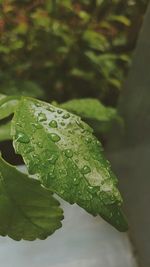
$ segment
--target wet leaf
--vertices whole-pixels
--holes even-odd
[[[36,174],[43,184],[52,190],[64,199],[72,204],[76,203],[90,213],[94,215],[100,214],[105,220],[109,222],[115,227],[121,231],[127,230],[127,224],[122,214],[121,209],[122,199],[117,188],[117,179],[111,170],[109,162],[104,158],[101,144],[93,135],[93,130],[77,116],[70,113],[62,109],[53,106],[47,103],[29,98],[22,98],[16,110],[12,124],[12,135],[14,140],[13,144],[17,153],[22,155],[23,158],[30,174]],[[55,128],[50,125],[52,121],[56,121],[57,125]],[[44,120],[41,120],[41,114]]]

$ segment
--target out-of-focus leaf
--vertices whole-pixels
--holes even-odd
[[[101,122],[104,121],[109,121],[113,119],[118,118],[118,115],[116,109],[109,107],[104,106],[101,102],[96,99],[89,98],[86,98],[82,99],[77,99],[71,100],[67,102],[58,105],[60,106],[60,107],[65,109],[78,115],[85,119],[91,119],[96,120]]]
[[[107,51],[109,47],[109,43],[107,39],[106,40],[105,36],[99,33],[95,32],[91,30],[87,30],[87,32],[86,30],[83,36],[83,39],[87,44],[90,48],[100,51]]]
[[[113,21],[118,22],[126,26],[130,26],[131,24],[131,22],[127,17],[119,15],[111,15],[109,18],[110,21]]]
[[[1,96],[0,99],[0,120],[1,120],[7,117],[13,113],[18,102],[18,100],[19,98],[14,96],[10,96],[0,95]]]
[[[22,95],[34,97],[42,97],[44,92],[43,91],[41,87],[37,84],[31,81],[27,80],[17,80],[12,78],[14,77],[9,77],[8,74],[2,74],[0,77],[0,82],[1,84],[0,91],[2,94],[11,95]]]
[[[23,239],[27,240],[44,239],[50,235],[56,230],[61,227],[61,220],[63,219],[63,215],[62,211],[59,207],[59,203],[52,195],[50,191],[41,186],[40,182],[34,179],[30,178],[26,175],[19,171],[14,167],[6,163],[0,156],[0,235],[4,236],[8,235],[10,237],[15,240],[19,240]]]
[[[90,80],[93,79],[94,75],[94,73],[93,72],[89,72],[79,69],[75,68],[70,71],[70,75],[73,76],[82,78],[86,80]]]

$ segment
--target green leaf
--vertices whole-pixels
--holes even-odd
[[[16,110],[12,124],[12,135],[14,140],[13,144],[17,153],[21,154],[24,160],[30,174],[36,174],[45,186],[51,189],[61,197],[72,204],[76,203],[90,213],[94,215],[100,214],[105,220],[109,222],[115,227],[121,231],[127,230],[127,224],[122,214],[121,209],[122,199],[116,186],[117,182],[115,175],[111,171],[109,162],[104,158],[101,145],[97,139],[92,134],[92,129],[77,116],[70,113],[62,109],[53,106],[47,103],[29,98],[22,98]]]
[[[104,106],[101,102],[96,99],[89,98],[85,98],[83,99],[77,99],[71,100],[67,102],[58,105],[60,106],[60,107],[76,114],[86,119],[91,119],[99,121],[109,121],[113,119],[118,118],[118,115],[116,109],[109,107]]]
[[[129,27],[131,25],[131,21],[125,16],[121,15],[112,15],[107,19],[110,21],[118,22],[124,25]]]
[[[13,113],[18,102],[19,97],[15,96],[6,96],[1,94],[0,97],[0,120],[5,118],[12,114]]]
[[[122,125],[122,119],[117,112],[116,108],[108,107],[104,106],[99,100],[92,98],[85,98],[83,99],[76,99],[65,102],[61,104],[55,103],[57,102],[52,102],[52,104],[67,110],[73,113],[78,115],[94,129],[94,131],[97,135],[98,136],[103,133],[103,134],[109,131],[111,127],[114,120],[118,123]]]
[[[8,123],[0,125],[0,142],[3,141],[7,140],[11,140],[12,138],[10,134],[10,129],[11,125],[9,121]]]
[[[44,239],[51,234],[61,226],[61,221],[63,217],[62,211],[59,207],[58,201],[53,198],[52,193],[48,190],[41,186],[40,182],[34,179],[29,178],[28,176],[20,172],[14,167],[6,163],[0,156],[0,234],[3,236],[9,235],[8,236],[15,240],[25,239],[26,240],[33,240],[37,238]]]
[[[93,49],[104,52],[104,51],[108,50],[109,46],[109,42],[108,41],[105,37],[105,36],[101,34],[91,30],[86,30],[83,36],[83,40],[87,43],[88,46]]]

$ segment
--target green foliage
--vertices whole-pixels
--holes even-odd
[[[15,112],[12,123],[12,128],[13,144],[16,152],[22,156],[30,174],[36,175],[43,185],[51,190],[71,204],[76,203],[93,215],[101,215],[107,221],[119,230],[123,231],[127,230],[127,225],[121,210],[122,199],[117,188],[117,179],[111,170],[110,165],[103,155],[102,147],[100,143],[93,135],[92,129],[77,116],[70,113],[63,109],[58,108],[47,103],[30,98],[22,98],[19,103]]]
[[[53,104],[60,107],[65,109],[73,113],[78,115],[93,128],[95,133],[97,137],[101,137],[102,138],[111,128],[113,122],[116,121],[121,127],[123,123],[123,122],[121,117],[118,114],[116,109],[111,107],[107,107],[102,104],[101,102],[96,99],[89,98],[86,98],[82,99],[77,99],[71,100],[61,104],[59,104],[53,101],[52,104]]]
[[[5,75],[1,73],[0,78],[1,85],[0,88],[0,93],[10,95],[22,95],[34,97],[41,97],[45,94],[44,93],[41,88],[41,87],[37,85],[37,83],[27,80],[19,79],[15,78],[17,77],[12,77],[8,75],[10,74]]]
[[[34,1],[4,0],[0,2],[0,32],[1,36],[0,49],[0,59],[1,69],[0,73],[1,93],[14,94],[22,94],[61,101],[65,101],[72,98],[87,97],[97,97],[107,104],[115,105],[126,74],[129,66],[130,55],[134,48],[139,30],[141,24],[148,0],[128,1],[121,0],[89,1],[82,0],[74,1],[70,0],[52,1],[47,0],[39,1]],[[42,95],[41,87],[46,94]]]
[[[56,230],[61,227],[61,221],[63,218],[62,211],[59,207],[59,202],[55,200],[50,191],[42,187],[39,181],[35,180],[20,172],[14,167],[8,164],[0,157],[0,234],[3,236],[7,235],[15,240],[25,239],[26,240],[33,240],[37,238],[44,239],[51,234]]]
[[[7,117],[13,113],[14,113],[15,108],[18,102],[19,97],[15,96],[7,96],[0,94],[0,120],[1,120]]]
[[[101,102],[96,99],[89,98],[86,98],[82,99],[76,99],[68,101],[59,105],[60,107],[65,109],[78,115],[83,118],[95,120],[99,122],[106,121],[104,122],[114,119],[118,118],[118,115],[116,109],[104,106]]]

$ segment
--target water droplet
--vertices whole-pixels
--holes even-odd
[[[51,172],[47,175],[50,177],[53,177],[54,173],[53,175],[53,172]]]
[[[87,137],[85,139],[86,143],[91,143],[91,138]]]
[[[39,113],[38,116],[38,121],[40,122],[48,120],[47,119],[46,115],[43,113]]]
[[[64,190],[62,190],[64,189],[60,190],[60,194],[64,194]]]
[[[22,128],[23,125],[19,123],[16,123],[17,126],[21,128]]]
[[[51,139],[53,142],[57,142],[60,141],[61,137],[60,139],[60,136],[56,135],[58,134],[52,133],[50,135]]]
[[[58,126],[57,121],[53,120],[49,123],[49,126],[53,128],[57,128]]]
[[[55,154],[53,154],[48,158],[48,162],[51,162],[49,163],[54,164],[58,158],[59,157]]]
[[[55,176],[54,172],[49,172],[47,176],[48,185],[50,185],[51,180],[55,178]]]
[[[73,153],[71,149],[66,149],[65,152],[66,157],[71,158],[73,155]]]
[[[29,143],[30,141],[29,137],[24,133],[19,133],[17,136],[16,142],[17,141],[21,143]]]
[[[101,145],[100,141],[97,140],[96,143],[97,145]]]
[[[37,129],[41,129],[42,127],[42,125],[37,123],[31,123],[31,125],[35,127]]]
[[[91,172],[91,170],[89,166],[85,165],[82,169],[81,171],[83,174],[87,174]]]
[[[59,114],[62,114],[63,111],[61,110],[57,110],[58,115]]]
[[[76,122],[79,127],[83,129],[84,129],[84,126],[82,122],[77,120]]]
[[[64,119],[68,119],[70,116],[70,114],[68,113],[64,114],[63,117]]]
[[[44,145],[40,142],[38,142],[37,144],[41,149],[43,146]]]
[[[61,175],[66,176],[67,176],[67,172],[66,169],[60,169],[59,172]]]
[[[36,107],[40,107],[41,106],[40,103],[36,103],[36,105],[35,103]]]
[[[86,160],[89,160],[89,156],[85,155],[87,156],[84,156],[85,161]]]
[[[47,110],[51,112],[55,112],[54,108],[50,106],[51,107],[47,107]]]
[[[31,175],[37,173],[39,162],[34,159],[30,161],[29,165],[28,170]]]
[[[75,185],[79,184],[80,181],[78,181],[80,180],[75,177],[73,180],[73,181]]]

